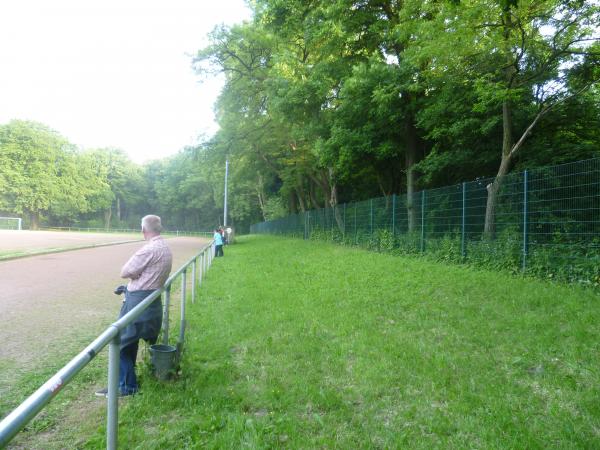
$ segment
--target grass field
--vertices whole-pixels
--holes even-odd
[[[227,248],[225,258],[217,259],[202,288],[200,300],[189,309],[190,319],[182,374],[175,382],[156,383],[142,370],[143,394],[122,400],[120,412],[120,444],[125,448],[462,448],[600,448],[600,387],[598,355],[600,344],[600,302],[594,291],[453,266],[436,265],[422,260],[388,256],[324,244],[267,237],[248,237]],[[86,448],[104,447],[103,425],[87,442]]]

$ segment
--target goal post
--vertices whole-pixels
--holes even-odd
[[[22,218],[14,217],[0,217],[0,229],[17,230],[21,230],[22,228]]]

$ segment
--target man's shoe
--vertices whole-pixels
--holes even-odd
[[[108,395],[108,388],[103,388],[95,392],[95,395],[98,397],[105,397],[105,399]]]
[[[103,388],[95,392],[95,394],[98,397],[108,398],[108,390],[107,388]],[[120,392],[118,393],[118,397],[125,397],[137,395],[141,395],[139,391],[136,391],[131,393],[125,394]]]

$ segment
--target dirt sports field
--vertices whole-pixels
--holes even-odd
[[[35,369],[37,361],[43,361],[47,355],[60,353],[61,343],[67,342],[73,336],[90,336],[89,342],[115,320],[121,305],[121,298],[113,294],[114,287],[125,283],[119,276],[120,268],[135,251],[143,245],[143,240],[134,242],[25,257],[17,259],[0,261],[0,315],[1,319],[0,336],[0,371],[20,372]],[[74,247],[140,239],[141,235],[126,235],[21,231],[0,231],[0,255],[13,251]],[[197,253],[206,240],[192,237],[177,237],[167,239],[174,255],[173,272]],[[0,373],[0,379],[7,382],[10,377]],[[67,362],[74,355],[65,355]],[[7,393],[0,386],[0,395]]]
[[[131,234],[59,232],[55,231],[32,231],[0,230],[0,259],[3,255],[18,254],[37,253],[54,249],[63,249],[108,244],[142,239],[141,235]]]

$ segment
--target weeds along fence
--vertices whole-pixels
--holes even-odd
[[[541,277],[598,286],[600,282],[600,158],[555,166],[538,168],[508,175],[503,178],[495,198],[495,213],[485,229],[488,198],[488,186],[495,178],[484,178],[451,186],[417,192],[410,197],[406,195],[395,195],[304,212],[275,220],[256,224],[251,227],[251,233],[265,233],[331,241],[344,244],[365,247],[372,250],[404,254],[424,254],[441,261],[464,262],[489,268],[522,272]]]
[[[187,287],[191,283],[191,301],[195,301],[196,289],[200,287],[204,275],[212,263],[214,252],[214,240],[202,247],[195,256],[169,277],[163,288],[152,293],[128,313],[110,326],[91,343],[0,422],[0,448],[4,448],[14,437],[32,419],[105,347],[109,345],[108,356],[107,433],[107,449],[116,449],[118,440],[118,382],[119,370],[120,332],[138,317],[161,295],[163,299],[163,318],[161,340],[164,345],[169,345],[169,340],[171,292],[176,289],[176,282],[180,281],[180,291],[181,295],[180,306],[179,329],[176,348],[176,358],[178,362],[183,350],[186,322]]]

